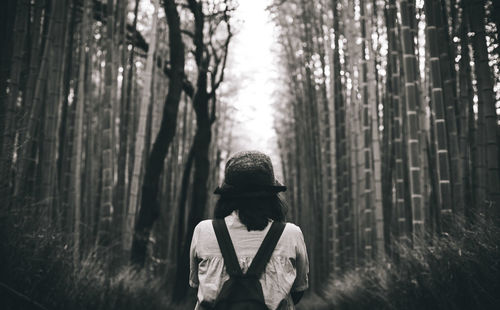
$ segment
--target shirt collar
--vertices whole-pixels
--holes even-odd
[[[240,220],[238,214],[238,210],[234,210],[231,214],[226,217],[226,224],[229,226],[236,226],[243,225]]]
[[[245,227],[246,230],[246,226],[240,221],[238,210],[234,210],[230,215],[226,216],[225,220],[228,227],[230,226],[233,227]],[[269,222],[274,222],[271,220],[269,220]]]

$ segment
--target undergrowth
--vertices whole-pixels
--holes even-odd
[[[188,309],[188,306],[172,306],[166,294],[165,285],[166,279],[153,274],[147,270],[143,271],[137,271],[130,267],[125,267],[110,276],[110,272],[95,255],[90,255],[74,265],[71,249],[64,240],[68,238],[48,225],[40,224],[25,216],[16,217],[11,214],[0,216],[0,235],[2,240],[0,244],[0,303],[3,309],[34,309],[65,310],[70,309],[81,310],[118,309],[122,310],[135,309],[145,310]],[[190,310],[194,307],[189,305]]]
[[[414,310],[431,309],[436,310],[497,309],[500,304],[500,229],[484,216],[478,216],[474,224],[459,224],[448,234],[426,238],[427,242],[416,241],[413,247],[398,245],[399,258],[397,263],[389,259],[365,269],[346,272],[340,277],[332,276],[322,289],[320,295],[309,292],[298,305],[298,309],[317,310],[326,309],[349,310],[367,309],[374,310],[392,310],[397,309]],[[95,255],[90,255],[73,266],[72,249],[63,241],[68,237],[47,225],[11,214],[0,216],[0,299],[3,309],[48,309],[52,310],[65,309],[85,310],[116,309],[164,310],[169,309],[194,309],[192,302],[173,306],[168,299],[165,287],[166,279],[148,270],[137,271],[127,266],[111,275]],[[20,300],[5,294],[5,286],[24,295]],[[19,306],[27,299],[27,306]],[[34,303],[40,304],[44,308],[37,308]]]
[[[426,242],[416,241],[413,248],[401,244],[396,247],[400,256],[397,264],[389,259],[368,269],[348,272],[338,278],[333,276],[324,289],[321,299],[324,305],[313,309],[356,310],[360,309],[383,310],[403,309],[408,310],[420,310],[424,309],[445,310],[499,309],[500,301],[500,229],[490,220],[479,214],[474,224],[465,224],[458,222],[450,233],[437,237],[428,237]],[[309,309],[306,299],[302,309]]]

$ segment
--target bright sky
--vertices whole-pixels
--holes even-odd
[[[276,136],[273,126],[272,94],[276,86],[275,80],[277,75],[276,54],[272,52],[276,44],[273,37],[274,27],[265,8],[269,4],[269,0],[240,0],[239,5],[235,13],[236,28],[237,32],[230,48],[231,57],[228,69],[239,78],[239,91],[232,105],[237,109],[236,117],[239,121],[235,129],[240,140],[235,146],[236,150],[247,149],[258,149],[273,156],[276,151]],[[274,166],[278,166],[277,158],[273,157]]]

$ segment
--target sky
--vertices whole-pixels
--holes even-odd
[[[276,134],[273,128],[273,93],[276,88],[277,64],[276,59],[277,55],[272,51],[276,49],[276,44],[274,40],[274,27],[265,8],[269,5],[269,0],[240,0],[239,5],[235,13],[236,33],[230,47],[229,72],[238,78],[238,91],[232,104],[236,109],[237,128],[235,128],[239,141],[235,146],[235,150],[250,149],[256,149],[272,155],[274,163],[276,156]]]

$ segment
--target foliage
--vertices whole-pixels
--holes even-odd
[[[440,236],[429,237],[429,242],[412,248],[401,243],[397,247],[400,254],[399,261],[389,259],[370,268],[355,270],[346,273],[340,278],[332,276],[322,295],[325,306],[317,309],[437,309],[497,309],[500,299],[498,295],[500,288],[500,248],[498,244],[500,229],[484,216],[478,216],[475,225],[456,224],[454,232]]]
[[[327,302],[322,298],[316,294],[311,292],[307,292],[301,300],[296,306],[297,310],[316,310],[327,309]]]
[[[138,271],[130,267],[125,267],[110,277],[102,261],[92,254],[79,261],[77,266],[73,265],[72,250],[65,241],[68,237],[51,227],[35,221],[31,217],[24,216],[22,221],[18,220],[12,221],[14,217],[3,214],[0,219],[3,241],[0,245],[0,277],[2,284],[28,297],[31,301],[40,304],[48,309],[141,309],[145,310],[179,308],[170,306],[165,289],[165,278],[159,275],[155,275],[147,270]]]
[[[298,309],[479,309],[494,309],[500,301],[497,293],[500,289],[500,248],[498,244],[500,229],[480,214],[473,225],[459,223],[451,233],[440,236],[428,237],[429,242],[412,248],[404,244],[398,244],[399,259],[389,259],[370,268],[353,270],[338,278],[331,276],[320,297],[313,293],[307,294],[299,304]],[[139,272],[127,266],[109,278],[102,263],[94,254],[86,257],[74,268],[72,261],[72,251],[65,241],[66,236],[54,229],[32,220],[37,217],[24,216],[15,221],[3,214],[0,218],[0,231],[4,241],[0,245],[0,278],[3,283],[50,309],[172,309],[193,308],[190,304],[171,306],[164,289],[165,279],[146,270]]]

